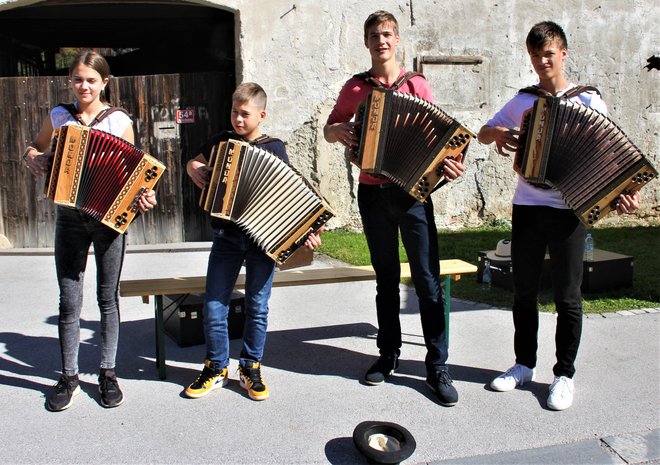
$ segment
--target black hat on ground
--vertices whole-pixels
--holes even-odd
[[[370,463],[385,464],[397,464],[410,457],[416,448],[416,443],[410,432],[403,427],[394,423],[373,421],[366,421],[357,425],[353,433],[353,440],[356,447],[367,459]]]

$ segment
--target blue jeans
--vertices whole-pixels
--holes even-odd
[[[61,350],[63,373],[69,377],[78,373],[78,359],[80,340],[80,317],[82,308],[84,275],[90,246],[93,242],[97,273],[97,300],[101,315],[101,355],[100,368],[108,369],[114,368],[118,343],[120,318],[118,290],[126,243],[126,235],[120,234],[78,210],[61,206],[57,206],[55,238],[55,257],[57,277],[60,293],[58,330]]]
[[[220,225],[216,224],[213,228],[213,243],[209,258],[206,283],[206,294],[204,310],[204,318],[207,352],[206,358],[212,362],[216,368],[223,368],[229,365],[229,342],[227,322],[231,295],[244,261],[246,270],[245,295],[245,320],[242,349],[240,355],[241,365],[247,360],[261,361],[265,347],[268,315],[268,302],[270,297],[275,266],[275,262],[271,259],[244,233],[235,224],[227,223]]]
[[[512,259],[514,286],[514,302],[512,311],[515,331],[514,336],[514,347],[517,363],[534,369],[537,359],[539,318],[538,311],[538,299],[543,262],[547,248],[550,257],[551,273],[557,317],[555,337],[556,363],[553,368],[554,375],[572,378],[575,372],[575,362],[581,337],[582,321],[581,286],[583,274],[583,255],[585,235],[585,227],[571,210],[539,206],[514,205],[512,219]]]
[[[441,286],[437,234],[433,213],[433,206],[430,198],[424,203],[419,202],[402,189],[392,184],[377,186],[360,184],[358,190],[358,202],[364,230],[376,276],[376,302],[378,326],[377,345],[382,355],[399,354],[402,343],[400,319],[400,297],[399,293],[400,267],[398,252],[398,235],[400,231],[411,269],[412,279],[417,294],[423,335],[427,352],[425,363],[428,372],[445,371],[448,353],[444,315],[444,292]]]

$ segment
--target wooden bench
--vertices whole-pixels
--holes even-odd
[[[154,296],[156,347],[156,362],[160,379],[166,378],[165,341],[163,306],[162,295],[202,293],[205,291],[206,276],[194,276],[192,277],[180,277],[128,280],[121,280],[120,285],[120,296],[124,297],[141,296],[144,303],[149,303],[149,296]],[[276,271],[273,281],[273,286],[277,287],[375,280],[375,272],[371,266],[349,266],[345,267],[302,269],[295,269],[283,271]],[[473,273],[477,271],[477,267],[460,259],[440,260],[441,275],[445,280],[445,306],[444,311],[448,340],[449,334],[450,295],[451,279],[458,280],[462,274]],[[409,263],[401,263],[401,279],[411,277]],[[236,289],[243,289],[245,284],[245,274],[240,274],[236,283]]]

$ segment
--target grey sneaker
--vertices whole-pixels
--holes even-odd
[[[48,400],[47,405],[48,410],[53,411],[61,411],[70,407],[73,401],[73,397],[80,392],[79,379],[78,375],[68,376],[62,374],[61,378],[54,387],[54,392]]]
[[[515,364],[504,373],[493,380],[490,384],[491,388],[496,391],[505,392],[513,390],[518,386],[522,386],[524,383],[532,381],[535,379],[535,369],[519,364]]]

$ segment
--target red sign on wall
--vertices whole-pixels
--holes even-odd
[[[180,110],[176,110],[176,124],[186,124],[195,123],[195,109],[182,109],[184,110],[178,109]]]

